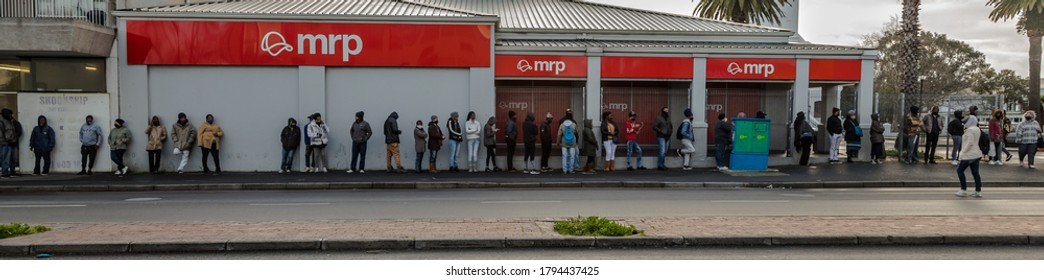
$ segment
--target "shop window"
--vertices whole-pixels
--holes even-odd
[[[18,60],[0,60],[0,91],[5,91],[12,92],[22,90],[22,85],[23,77],[30,73],[28,64]]]
[[[513,110],[517,114],[516,119],[518,126],[518,143],[522,143],[523,134],[522,125],[528,112],[534,112],[536,125],[540,126],[545,120],[546,113],[551,112],[554,119],[552,125],[552,134],[557,135],[559,125],[558,121],[564,116],[566,109],[573,109],[574,120],[581,124],[584,114],[582,108],[583,92],[584,88],[580,84],[569,82],[541,81],[498,81],[496,89],[496,107],[495,112],[497,119],[497,126],[501,129],[496,137],[498,142],[503,141],[508,112]]]
[[[683,117],[683,112],[689,105],[688,94],[688,83],[646,82],[604,82],[602,90],[602,111],[608,111],[612,112],[614,120],[622,127],[626,124],[629,112],[634,111],[638,122],[643,124],[637,139],[639,144],[648,145],[656,144],[656,137],[653,126],[663,107],[669,107],[672,125],[675,130]],[[625,130],[621,129],[621,136],[623,139]]]
[[[106,92],[106,72],[104,59],[45,59],[41,58],[31,60],[31,78],[23,87],[23,91],[48,91],[71,92]]]
[[[787,126],[791,114],[788,97],[790,84],[754,83],[712,83],[708,85],[706,116],[709,127],[708,132],[708,145],[714,145],[715,129],[718,122],[718,115],[724,113],[730,120],[736,117],[741,112],[745,114],[747,118],[755,118],[758,111],[765,112],[771,121],[771,134],[770,149],[780,151],[786,149],[788,132]]]

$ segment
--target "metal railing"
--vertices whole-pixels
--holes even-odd
[[[79,19],[96,24],[108,27],[113,27],[115,22],[111,14],[112,8],[112,0],[0,0],[0,18],[66,18]]]

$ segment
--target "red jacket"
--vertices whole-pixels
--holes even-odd
[[[999,121],[995,120],[991,120],[989,123],[989,132],[990,140],[993,142],[998,142],[1002,141],[1004,137],[1002,131],[1002,127]]]
[[[632,121],[629,117],[628,119],[625,125],[626,125],[626,130],[625,139],[628,141],[636,141],[637,139],[637,133],[640,128],[637,123],[632,122]]]

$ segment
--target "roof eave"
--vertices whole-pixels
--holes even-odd
[[[791,37],[795,32],[783,31],[753,32],[706,32],[684,31],[662,31],[640,30],[607,30],[585,29],[564,29],[526,28],[508,28],[498,27],[498,32],[509,33],[542,33],[565,34],[582,34],[617,35],[670,35],[693,36],[747,36],[770,37]]]
[[[499,17],[487,16],[377,16],[355,15],[317,15],[295,14],[268,14],[246,13],[209,13],[187,12],[154,12],[132,11],[115,11],[112,15],[122,18],[152,18],[175,19],[221,19],[244,20],[312,20],[335,21],[357,21],[380,22],[468,22],[495,23],[499,21]]]
[[[744,49],[710,48],[603,48],[602,49],[604,53],[652,53],[675,54],[741,54],[746,55],[750,54],[755,55],[815,55],[848,56],[860,56],[864,54],[864,50],[789,50],[767,49],[758,48]],[[553,52],[586,51],[588,47],[550,47],[506,46],[495,46],[495,52]]]

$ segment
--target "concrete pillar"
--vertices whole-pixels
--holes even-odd
[[[602,108],[601,107],[601,78],[600,69],[602,52],[602,48],[590,48],[587,50],[588,62],[588,73],[585,88],[584,98],[585,116],[593,120],[594,127],[592,128],[599,139],[598,143],[601,143],[600,133]],[[604,167],[604,157],[598,156],[598,162],[603,162]]]
[[[298,99],[296,118],[304,133],[304,127],[308,124],[307,116],[317,112],[321,114],[325,117],[328,116],[328,111],[326,99],[326,87],[325,66],[298,66]],[[298,149],[294,166],[290,169],[297,170],[302,170],[304,163],[305,148]]]
[[[811,117],[811,105],[809,101],[809,79],[810,63],[808,58],[799,58],[796,63],[796,77],[792,89],[792,93],[791,115],[789,120],[785,120],[789,123],[788,128],[788,137],[791,141],[787,145],[791,155],[798,155],[792,141],[800,136],[794,134],[793,124],[792,122],[797,116],[798,112],[805,112],[806,118]]]
[[[707,158],[708,132],[709,126],[706,119],[707,101],[707,80],[706,76],[707,70],[707,55],[694,55],[693,78],[690,90],[690,107],[693,111],[693,117],[692,128],[695,136],[695,140],[693,144],[696,150],[692,158],[709,162],[714,160]]]
[[[829,118],[832,117],[832,111],[834,107],[840,108],[841,88],[840,86],[824,86],[822,92],[823,101],[820,110],[823,116],[819,121],[821,122],[817,136],[816,152],[825,153],[829,153],[830,147],[830,134],[827,130],[826,126]]]
[[[876,54],[868,58],[864,58],[861,63],[861,77],[860,82],[857,86],[857,94],[858,98],[857,105],[857,111],[860,122],[860,126],[864,132],[864,136],[861,143],[863,148],[859,154],[859,160],[865,161],[870,159],[871,144],[869,134],[870,128],[872,124],[871,115],[873,113],[874,83],[874,70]]]
[[[118,68],[114,74],[106,77],[110,82],[115,80],[118,84],[118,89],[114,89],[109,85],[110,97],[110,108],[118,108],[110,112],[111,120],[115,120],[115,117],[121,117],[130,122],[128,126],[132,133],[132,139],[146,139],[143,133],[152,114],[149,98],[149,67],[145,65],[128,65],[126,59],[118,56],[127,53],[126,38],[126,21],[120,20],[117,28],[118,32],[116,41],[117,53],[113,55],[117,61],[116,65],[107,62],[107,67],[114,67]],[[132,174],[143,170],[147,172],[148,168],[147,154],[144,152],[147,141],[131,140],[124,158],[126,164],[132,169]],[[108,149],[104,148],[98,151],[95,171],[106,170],[111,162],[108,158]],[[163,123],[168,129],[177,119],[163,118]],[[165,170],[171,170],[167,161],[162,165]],[[111,127],[111,123],[97,123],[104,128],[107,126]],[[166,146],[172,147],[171,143]],[[163,158],[174,158],[167,156]]]

